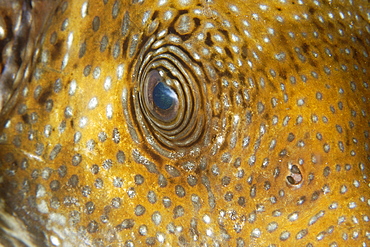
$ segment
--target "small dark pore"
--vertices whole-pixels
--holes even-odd
[[[316,67],[317,67],[317,62],[313,60],[310,58],[308,61],[311,66]]]
[[[29,124],[30,122],[30,118],[28,114],[25,114],[21,116],[22,119],[24,123]]]
[[[45,104],[47,99],[49,98],[52,93],[52,89],[50,85],[45,91],[43,91],[41,95],[37,101],[40,104]]]
[[[54,49],[51,50],[51,60],[57,60],[61,57],[62,53],[61,52],[61,48],[64,43],[64,40],[58,40],[54,45]]]
[[[158,11],[154,11],[153,16],[152,14],[151,20],[155,20],[158,16]]]
[[[248,49],[246,45],[243,45],[241,48],[241,55],[244,60],[247,56],[248,54]]]
[[[178,15],[181,15],[189,13],[189,11],[187,10],[179,10]]]
[[[286,69],[285,71],[284,69],[280,71],[279,74],[280,77],[285,80],[287,79],[287,74]]]
[[[224,72],[219,71],[216,69],[218,72],[219,75],[227,78],[231,78],[229,79],[233,78],[233,76],[229,70],[222,71]]]
[[[285,35],[281,35],[283,34],[279,35],[280,42],[281,44],[285,44],[288,43],[286,38]]]
[[[122,47],[122,56],[125,57],[129,48],[129,39],[130,35],[127,35],[123,42]]]
[[[195,22],[195,26],[200,26],[200,19],[198,18],[193,18],[194,22]]]
[[[228,54],[226,55],[232,59],[233,59],[233,56],[229,48],[227,47],[224,48],[226,54]]]
[[[303,43],[301,49],[302,47],[303,52],[307,54],[308,53],[309,45],[307,43]]]
[[[208,31],[207,36],[205,42],[206,45],[209,46],[213,46],[214,42],[211,40],[211,36],[209,32]]]
[[[335,30],[335,27],[333,23],[332,22],[328,22],[328,28],[333,30],[334,28]]]
[[[186,34],[188,35],[179,35],[182,40],[182,41],[186,41],[193,35],[190,34]]]
[[[231,41],[229,39],[228,31],[227,30],[219,29],[217,30],[222,33],[225,37],[227,41]]]
[[[296,72],[300,72],[301,69],[300,68],[298,64],[296,63],[295,62],[294,67]]]

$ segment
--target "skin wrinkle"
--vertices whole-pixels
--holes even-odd
[[[370,115],[369,49],[370,45],[369,2],[360,0],[343,2],[325,1],[169,1],[73,0],[48,3],[34,0],[29,13],[36,25],[29,27],[32,38],[27,49],[32,56],[24,56],[16,75],[20,79],[3,93],[0,126],[0,241],[1,245],[54,246],[204,246],[366,246],[370,240],[370,191],[369,187],[370,141]],[[14,8],[9,15],[16,20],[17,7],[5,5],[0,11],[6,20],[5,8]],[[13,38],[11,32],[0,44],[1,50]],[[167,101],[168,91],[173,98]],[[7,60],[1,60],[1,69]]]

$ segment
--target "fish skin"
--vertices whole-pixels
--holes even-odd
[[[49,25],[42,33],[42,42],[30,82],[23,82],[11,100],[16,106],[2,112],[0,131],[0,187],[2,203],[2,223],[13,215],[32,237],[24,242],[40,246],[138,246],[146,245],[167,246],[203,246],[209,244],[229,246],[367,246],[370,241],[369,137],[370,127],[369,50],[370,44],[369,5],[367,1],[340,2],[328,1],[292,1],[287,2],[227,1],[171,1],[73,1],[62,2],[51,18]],[[189,131],[184,137],[164,143],[163,132],[156,130],[143,111],[143,90],[145,63],[162,54],[172,54],[168,61],[190,60],[174,64],[178,67],[167,72],[181,71],[187,81],[178,80],[189,87],[194,108],[191,116],[201,127],[201,133]],[[10,241],[9,224],[1,223],[1,233]],[[151,39],[163,42],[151,43]],[[157,50],[167,47],[162,53]]]

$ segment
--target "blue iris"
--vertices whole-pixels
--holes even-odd
[[[162,109],[162,110],[166,110],[170,108],[175,102],[174,102],[177,98],[177,97],[174,91],[169,87],[163,83],[161,82],[160,82],[154,87],[153,92],[153,100],[156,106]]]

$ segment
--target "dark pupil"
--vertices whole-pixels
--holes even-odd
[[[163,83],[161,82],[160,82],[154,87],[153,92],[153,100],[156,106],[164,110],[166,110],[170,108],[174,103],[175,98],[176,100],[176,95],[172,89]]]

